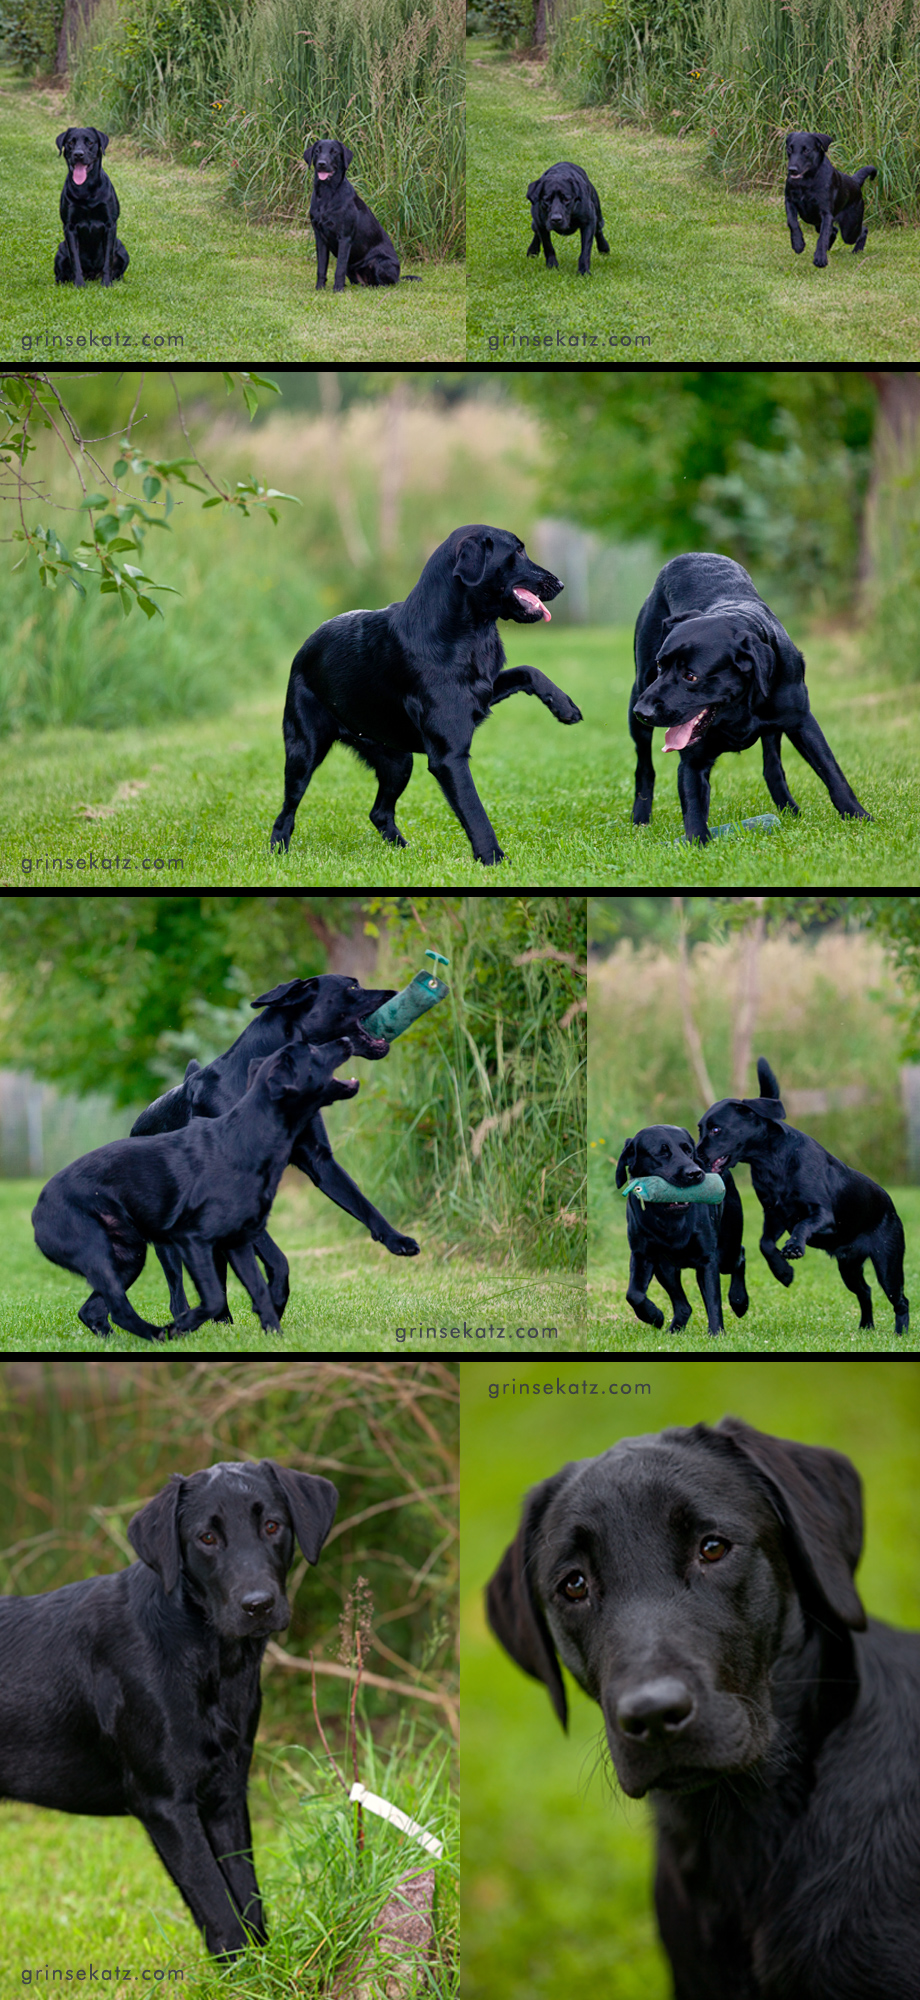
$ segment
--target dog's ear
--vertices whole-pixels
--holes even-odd
[[[108,135],[101,132],[96,128],[92,128],[99,144],[100,154],[104,153],[109,142]]]
[[[308,165],[312,164],[316,148],[313,143],[305,147],[303,156],[304,160]]]
[[[167,1595],[175,1588],[179,1575],[181,1560],[177,1515],[183,1484],[182,1475],[174,1474],[166,1487],[152,1498],[130,1521],[127,1531],[128,1539],[141,1560],[158,1573]]]
[[[300,1088],[292,1060],[301,1044],[287,1044],[273,1057],[268,1059],[270,1069],[267,1079],[268,1094],[274,1102]]]
[[[308,1562],[315,1565],[332,1526],[339,1496],[333,1484],[324,1478],[288,1469],[271,1460],[261,1461],[260,1469],[267,1472],[279,1485],[289,1509],[297,1541]]]
[[[319,990],[317,977],[315,977],[308,980],[298,979],[284,983],[249,1003],[253,1009],[274,1005],[288,1007],[311,1005],[315,999]]]
[[[346,171],[354,157],[353,151],[348,146],[342,146],[343,162]]]
[[[542,176],[530,184],[527,191],[527,199],[531,202],[538,198],[540,192],[542,181]]]
[[[471,588],[481,583],[485,575],[489,558],[493,551],[493,541],[490,535],[468,535],[460,545],[452,575]]]
[[[619,1189],[623,1186],[627,1178],[631,1177],[635,1161],[636,1141],[634,1137],[625,1142],[616,1167],[616,1184]]]
[[[825,154],[834,140],[830,135],[815,134],[812,136]]]
[[[59,152],[60,153],[74,128],[69,128],[58,135],[56,139],[56,145]]]
[[[190,1058],[185,1072],[183,1081],[187,1081],[192,1076],[196,1074],[200,1071],[201,1066],[197,1060],[193,1057]]]
[[[735,1418],[727,1417],[717,1427],[768,1482],[771,1501],[791,1535],[796,1554],[826,1607],[838,1620],[855,1630],[864,1630],[868,1621],[852,1578],[861,1554],[863,1540],[861,1482],[851,1460],[833,1449],[807,1446],[766,1435]]]
[[[567,1728],[567,1699],[555,1647],[542,1610],[534,1593],[532,1579],[538,1533],[548,1503],[571,1476],[569,1467],[533,1488],[527,1497],[519,1533],[505,1553],[486,1590],[487,1619],[491,1629],[510,1656],[526,1673],[545,1684],[562,1727]]]
[[[757,688],[762,696],[768,695],[775,677],[776,663],[773,648],[760,637],[745,630],[734,642],[734,662],[746,671],[752,669]]]
[[[738,1100],[743,1106],[770,1122],[778,1123],[784,1121],[786,1116],[783,1106],[779,1097],[768,1096],[750,1100]]]

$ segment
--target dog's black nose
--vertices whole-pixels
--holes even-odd
[[[696,1710],[691,1692],[684,1683],[674,1677],[663,1677],[643,1684],[623,1694],[617,1704],[616,1717],[619,1730],[630,1739],[643,1740],[672,1735],[685,1726]]]
[[[256,1619],[266,1615],[274,1609],[275,1599],[273,1592],[250,1592],[242,1598],[242,1608],[250,1618]]]

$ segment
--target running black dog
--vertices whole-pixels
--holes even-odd
[[[400,265],[397,251],[386,231],[344,175],[354,156],[352,150],[334,139],[307,146],[303,157],[315,169],[315,178],[309,213],[317,250],[317,289],[325,288],[329,254],[337,256],[334,292],[344,291],[346,277],[354,284],[375,286],[400,283]],[[402,281],[422,282],[406,274]]]
[[[678,786],[686,838],[707,842],[711,768],[722,751],[741,751],[762,739],[764,777],[776,806],[798,813],[781,762],[780,743],[783,732],[825,784],[835,808],[843,816],[870,819],[847,782],[810,710],[804,659],[781,624],[756,591],[748,573],[735,561],[709,552],[678,556],[665,565],[638,616],[635,634],[636,677],[629,704],[629,727],[638,753],[633,823],[646,824],[651,818],[655,777],[651,753],[653,727],[666,727],[664,749],[680,751]]]
[[[197,1286],[202,1304],[175,1317],[172,1332],[196,1331],[206,1320],[229,1320],[225,1272],[228,1261],[247,1290],[264,1331],[281,1332],[280,1316],[256,1262],[254,1246],[262,1234],[279,1183],[303,1124],[308,1123],[319,1105],[356,1094],[358,1081],[337,1082],[332,1072],[353,1052],[344,1038],[318,1049],[304,1042],[290,1043],[261,1063],[251,1064],[248,1090],[231,1111],[216,1119],[194,1119],[186,1129],[113,1142],[82,1157],[55,1175],[42,1190],[32,1216],[37,1246],[49,1260],[84,1276],[94,1289],[78,1313],[83,1324],[100,1337],[109,1334],[109,1321],[147,1340],[161,1338],[164,1329],[140,1318],[126,1293],[142,1272],[149,1242],[173,1247]]]
[[[833,138],[823,134],[792,132],[786,136],[787,174],[785,186],[785,210],[793,251],[800,254],[806,248],[799,218],[817,228],[818,238],[813,261],[818,268],[826,267],[828,250],[833,245],[839,228],[843,241],[852,247],[854,254],[862,251],[868,237],[864,219],[863,183],[878,174],[874,165],[862,168],[852,177],[832,166],[826,155]]]
[[[673,1317],[668,1332],[681,1332],[691,1317],[691,1306],[682,1288],[681,1269],[693,1267],[707,1313],[709,1334],[723,1333],[720,1272],[730,1274],[729,1303],[738,1318],[747,1311],[742,1205],[733,1178],[727,1171],[723,1177],[727,1195],[722,1205],[640,1201],[634,1193],[627,1197],[627,1225],[631,1256],[627,1300],[640,1320],[660,1329],[665,1315],[646,1295],[654,1277],[670,1297]],[[686,1129],[663,1125],[643,1129],[624,1144],[616,1169],[617,1187],[645,1175],[658,1175],[676,1188],[697,1187],[705,1176],[696,1159],[693,1140]]]
[[[909,1310],[903,1287],[904,1231],[889,1194],[871,1179],[839,1161],[814,1139],[786,1125],[776,1077],[763,1057],[757,1064],[761,1096],[756,1100],[724,1100],[711,1107],[701,1120],[697,1157],[708,1169],[719,1173],[743,1160],[750,1164],[753,1185],[765,1213],[760,1248],[775,1278],[788,1287],[794,1279],[790,1261],[801,1257],[809,1243],[835,1257],[843,1282],[860,1302],[860,1330],[873,1328],[871,1293],[862,1271],[867,1256],[895,1312],[895,1332],[899,1335],[909,1328]],[[781,1250],[775,1240],[784,1229],[792,1232]]]
[[[658,1830],[656,1913],[680,2000],[914,2000],[920,1956],[920,1810],[920,1637],[867,1619],[852,1579],[862,1548],[861,1484],[852,1463],[838,1452],[768,1436],[728,1417],[714,1430],[704,1423],[624,1440],[598,1458],[568,1464],[528,1493],[520,1530],[488,1587],[488,1616],[496,1637],[526,1673],[545,1684],[563,1726],[568,1708],[559,1657],[602,1712],[609,1751],[621,1786],[630,1799],[650,1795]],[[529,1764],[539,1769],[540,1744],[534,1743]],[[526,1758],[518,1774],[522,1787],[530,1783]]]
[[[531,204],[533,236],[527,256],[538,256],[542,245],[548,270],[558,268],[558,262],[551,241],[551,230],[568,237],[580,230],[581,246],[577,269],[579,275],[590,275],[590,260],[592,245],[602,254],[610,253],[605,235],[599,195],[583,169],[570,163],[556,163],[528,186],[527,197]]]
[[[336,740],[351,748],[377,774],[378,792],[369,817],[384,839],[399,847],[406,845],[395,821],[395,805],[412,777],[412,752],[422,752],[468,837],[476,859],[490,866],[504,857],[473,783],[468,763],[473,733],[496,703],[519,691],[537,696],[561,723],[577,723],[582,713],[545,675],[527,665],[506,669],[496,619],[532,624],[551,617],[545,607],[564,587],[555,576],[531,562],[520,539],[506,531],[474,525],[456,530],[433,553],[409,598],[380,610],[347,612],[322,625],[306,642],[292,663],[283,726],[286,751],[285,798],[271,835],[271,847],[289,848],[296,811],[311,778]]]
[[[333,1522],[338,1495],[330,1481],[265,1460],[258,1463],[222,1463],[184,1478],[178,1474],[131,1518],[126,1534],[140,1560],[114,1574],[87,1578],[42,1595],[0,1598],[0,1795],[68,1813],[138,1817],[214,1954],[227,1959],[268,1938],[253,1860],[246,1785],[260,1710],[260,1666],[269,1637],[290,1623],[285,1581],[298,1544],[308,1564],[316,1564]]]
[[[134,1121],[132,1136],[179,1130],[196,1118],[217,1118],[231,1109],[247,1091],[250,1066],[292,1041],[305,1040],[319,1047],[344,1035],[356,1056],[376,1060],[388,1055],[386,1038],[369,1036],[362,1022],[393,995],[393,990],[365,990],[352,978],[337,974],[324,975],[285,982],[251,1003],[259,1013],[228,1051],[203,1068],[192,1058],[183,1081],[156,1100]],[[416,1256],[420,1246],[393,1228],[334,1158],[319,1106],[300,1128],[290,1159],[333,1202],[358,1221],[394,1255]],[[274,1308],[281,1316],[289,1296],[287,1259],[264,1229],[251,1246],[266,1268]],[[183,1287],[181,1255],[173,1245],[158,1243],[155,1247],[169,1284],[171,1314],[175,1321],[189,1309]]]
[[[56,252],[54,264],[55,281],[82,286],[87,279],[100,278],[105,287],[123,276],[129,261],[128,253],[115,232],[120,210],[114,186],[102,167],[102,156],[108,144],[108,136],[94,128],[69,128],[57,136],[56,146],[63,153],[69,170],[59,202],[65,239]]]

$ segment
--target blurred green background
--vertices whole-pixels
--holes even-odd
[[[524,1492],[568,1460],[600,1454],[620,1437],[737,1414],[765,1431],[847,1452],[863,1475],[866,1503],[866,1552],[857,1579],[869,1612],[898,1624],[920,1625],[920,1362],[819,1362],[597,1361],[466,1369],[461,1386],[461,1693],[464,1727],[462,1782],[462,1888],[463,1988],[467,2000],[587,2000],[601,1992],[623,2000],[667,2000],[672,1987],[651,1911],[653,1852],[648,1804],[626,1800],[612,1789],[600,1712],[566,1675],[572,1714],[567,1738],[559,1728],[546,1690],[516,1667],[486,1629],[481,1592],[517,1529]]]

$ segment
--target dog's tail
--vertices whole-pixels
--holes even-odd
[[[602,227],[597,227],[595,238],[595,243],[597,250],[603,254],[609,254],[610,247],[603,233]]]
[[[877,168],[873,166],[869,166],[858,170],[852,178],[857,182],[860,188],[867,179],[877,176]]]
[[[422,282],[422,279],[418,276],[414,274],[401,274],[400,282]],[[870,171],[875,171],[874,169]]]

